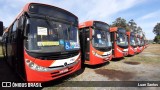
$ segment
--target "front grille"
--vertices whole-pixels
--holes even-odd
[[[119,47],[124,49],[128,48],[128,45],[124,46],[118,45]]]
[[[50,55],[51,56],[40,57],[36,57],[43,60],[56,60],[69,58],[73,57],[79,54],[79,51],[75,51],[77,52],[69,52],[65,54],[62,53]]]
[[[101,48],[95,47],[95,49],[96,49],[103,52],[110,51],[111,49],[111,47]]]

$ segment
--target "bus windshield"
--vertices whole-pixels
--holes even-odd
[[[130,45],[132,46],[136,46],[136,37],[132,35],[130,37]]]
[[[137,44],[140,45],[140,38],[137,38]]]
[[[117,35],[117,45],[122,46],[128,46],[128,41],[126,33],[126,30],[122,29],[119,29]]]
[[[144,44],[144,38],[142,38],[141,41],[141,46],[145,45]]]
[[[92,36],[94,36],[92,40],[92,42],[93,46],[99,48],[97,47],[102,48],[111,47],[110,35],[108,31],[104,30],[97,29],[93,29],[94,35]]]
[[[59,52],[75,50],[81,49],[80,48],[78,34],[78,28],[76,26],[60,22],[52,20],[40,19],[35,18],[31,18],[27,21],[29,22],[29,27],[27,32],[26,33],[27,39],[25,45],[25,46],[28,51],[44,53],[47,52]]]

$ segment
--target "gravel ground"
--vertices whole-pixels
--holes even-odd
[[[98,85],[94,85],[93,82],[98,81],[95,83],[99,85],[101,84],[103,85],[108,83],[105,81],[122,81],[122,83],[118,83],[121,84],[125,81],[160,81],[160,68],[159,70],[160,64],[160,44],[152,44],[141,53],[134,56],[131,56],[120,59],[115,59],[102,65],[92,66],[87,66],[86,64],[85,68],[71,75],[58,79],[54,81],[48,82],[41,85],[44,87],[40,88],[22,88],[24,89],[18,88],[0,88],[0,90],[29,90],[27,89],[34,90],[160,90],[160,88],[158,87],[93,87]],[[0,60],[0,81],[20,81],[19,77],[5,64],[4,60]],[[66,83],[69,83],[69,85],[75,85],[76,82],[79,81],[79,84],[78,83],[77,87],[64,87]],[[81,84],[83,85],[81,86],[93,86],[91,87],[79,87],[82,85],[78,85]],[[103,81],[107,83],[101,83],[101,81],[103,82]]]
[[[154,44],[152,44],[141,53],[133,56],[126,57],[121,59],[115,59],[103,65],[93,66],[85,66],[84,72],[80,74],[76,74],[76,73],[72,75],[66,79],[65,82],[75,81],[160,81],[160,68],[159,70],[160,64],[160,45]],[[61,87],[62,84],[59,84],[58,87],[51,86],[43,88],[43,90],[50,90],[54,89],[61,90],[99,90],[160,90],[160,88],[158,87]],[[91,84],[93,83],[89,83],[87,84]],[[74,82],[70,82],[72,83]]]

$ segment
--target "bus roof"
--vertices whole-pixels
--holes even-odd
[[[127,31],[126,34],[130,36],[131,32],[129,31]]]
[[[87,27],[93,26],[93,22],[95,21],[91,20],[89,21],[87,21],[79,24],[79,29]]]
[[[118,27],[110,27],[110,32],[116,32],[118,29]]]
[[[107,25],[109,25],[107,23],[100,21],[92,20],[88,20],[90,21],[86,21],[84,22],[79,24],[79,29],[87,27],[89,27],[93,26],[94,22],[98,22],[103,23]]]
[[[27,3],[22,9],[18,15],[17,15],[15,19],[5,31],[7,32],[8,30],[15,21],[17,18],[18,20],[20,16],[25,12],[29,12],[30,5],[35,4],[45,6],[52,7],[63,10],[65,12],[77,18],[78,20],[78,17],[70,12],[64,9],[54,6],[46,4],[39,3],[31,2],[32,3]]]
[[[124,30],[126,31],[125,34],[127,31],[122,27],[110,27],[110,32],[115,32],[119,31]]]

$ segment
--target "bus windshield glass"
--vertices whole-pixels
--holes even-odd
[[[142,38],[141,41],[141,46],[145,45],[144,44],[144,38]]]
[[[92,36],[94,36],[92,40],[92,43],[94,47],[101,48],[111,47],[110,34],[107,30],[95,29],[93,29],[94,35]]]
[[[137,38],[137,43],[140,47],[140,38]]]
[[[25,43],[25,46],[28,51],[44,53],[49,52],[59,52],[75,50],[79,50],[80,48],[78,34],[78,28],[75,26],[71,24],[68,24],[58,21],[43,19],[31,18],[28,20],[29,26],[29,27],[26,33],[27,39]]]
[[[117,45],[122,46],[128,46],[128,41],[126,33],[126,30],[121,28],[118,29],[117,38]]]
[[[131,35],[130,38],[130,45],[132,46],[136,46],[136,37],[133,35]]]

